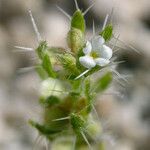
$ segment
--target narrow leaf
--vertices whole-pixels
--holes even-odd
[[[48,127],[40,124],[31,120],[29,120],[29,124],[36,128],[40,133],[45,135],[54,134],[60,132],[60,130],[55,130],[51,129]]]
[[[61,100],[57,97],[52,95],[46,98],[46,99],[41,97],[40,100],[40,104],[41,104],[45,107],[49,107],[59,103],[60,101]]]
[[[48,78],[48,76],[46,72],[41,65],[38,65],[36,68],[36,70],[41,79],[43,79],[43,80]]]
[[[85,94],[88,99],[90,98],[90,89],[91,91],[90,83],[90,79],[88,77],[85,81]]]
[[[43,60],[42,65],[46,72],[48,73],[49,77],[51,77],[55,78],[56,76],[54,71],[53,71],[51,62],[48,54],[45,54],[43,58]]]
[[[109,72],[107,73],[101,78],[95,83],[97,83],[96,88],[96,90],[94,91],[99,92],[104,91],[109,85],[111,83],[112,79],[112,74],[113,73]]]
[[[91,92],[91,83],[89,78],[88,77],[85,81],[85,94],[87,101],[87,107],[88,105],[87,109],[87,113],[90,113],[92,109],[93,96]]]
[[[104,41],[109,41],[111,38],[113,34],[113,28],[112,24],[110,24],[106,26],[102,32],[100,32],[100,35],[106,40]]]
[[[85,24],[85,20],[83,15],[81,11],[79,10],[77,10],[73,15],[71,22],[71,27],[81,30],[84,34],[86,26]]]
[[[44,54],[46,51],[48,47],[46,41],[42,41],[39,45],[37,49],[36,50],[37,53],[40,59],[42,59],[44,55]]]

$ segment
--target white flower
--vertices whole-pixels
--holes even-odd
[[[93,38],[91,42],[87,41],[85,48],[83,48],[83,53],[86,55],[79,58],[79,62],[86,68],[90,69],[96,66],[96,65],[103,66],[107,65],[110,61],[110,59],[112,56],[112,49],[105,45],[104,46],[105,41],[103,37],[99,36],[97,36]]]

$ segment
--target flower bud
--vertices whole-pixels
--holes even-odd
[[[93,122],[88,125],[86,129],[89,135],[92,135],[93,138],[98,138],[102,133],[102,128],[99,122],[97,121],[98,122]]]
[[[83,48],[85,42],[84,39],[84,34],[81,32],[82,31],[76,28],[70,28],[72,29],[68,32],[67,41],[68,45],[72,52],[76,53],[77,54],[80,49]]]

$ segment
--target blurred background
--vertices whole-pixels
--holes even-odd
[[[72,15],[75,9],[74,0],[0,0],[0,150],[31,150],[35,144],[35,139],[38,133],[28,125],[28,119],[40,119],[41,113],[42,111],[38,104],[39,91],[40,85],[40,79],[32,68],[20,70],[20,68],[29,67],[33,66],[35,63],[35,56],[34,52],[28,52],[14,53],[16,45],[21,46],[36,48],[37,44],[36,37],[33,30],[29,15],[28,10],[32,10],[35,19],[41,33],[42,37],[48,41],[49,45],[54,46],[61,46],[66,47],[66,37],[69,27],[69,20],[56,8],[56,4],[65,10],[68,14]],[[97,110],[102,120],[104,120],[105,136],[108,147],[106,148],[109,150],[150,150],[150,0],[78,0],[79,6],[83,11],[87,8],[95,1],[95,4],[86,16],[87,26],[87,40],[92,33],[92,26],[93,20],[95,21],[96,31],[100,31],[106,14],[111,14],[113,8],[113,16],[112,14],[115,35],[119,37],[125,44],[119,41],[118,40],[116,49],[121,48],[114,53],[118,61],[123,60],[126,62],[118,65],[117,70],[126,77],[128,77],[128,83],[121,80],[121,83],[115,80],[110,90],[113,92],[103,94],[99,99],[96,105]],[[40,150],[45,148],[44,140],[41,138],[36,145]],[[138,53],[131,49],[131,45],[133,46],[140,52]]]

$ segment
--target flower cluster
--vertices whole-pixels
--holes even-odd
[[[106,66],[110,63],[112,58],[113,52],[111,48],[106,45],[112,37],[113,29],[111,23],[105,25],[102,31],[100,31],[98,35],[94,35],[90,42],[85,40],[86,25],[84,17],[86,11],[82,12],[79,8],[76,0],[75,2],[77,10],[76,10],[71,18],[70,29],[67,36],[68,49],[57,47],[52,47],[48,46],[47,42],[42,39],[39,33],[31,12],[30,13],[32,23],[36,33],[39,44],[35,51],[39,58],[38,64],[36,64],[36,70],[39,75],[43,81],[41,91],[40,103],[43,109],[43,122],[41,123],[31,120],[29,122],[32,126],[38,130],[38,132],[48,140],[56,144],[52,144],[52,150],[59,150],[57,140],[61,137],[66,137],[65,142],[70,142],[74,146],[74,150],[87,149],[93,149],[104,150],[104,144],[99,137],[102,135],[102,128],[99,122],[95,118],[93,112],[95,101],[97,94],[103,92],[110,84],[112,80],[112,72],[110,71],[106,72],[103,76],[99,76],[91,81],[92,75]]]

